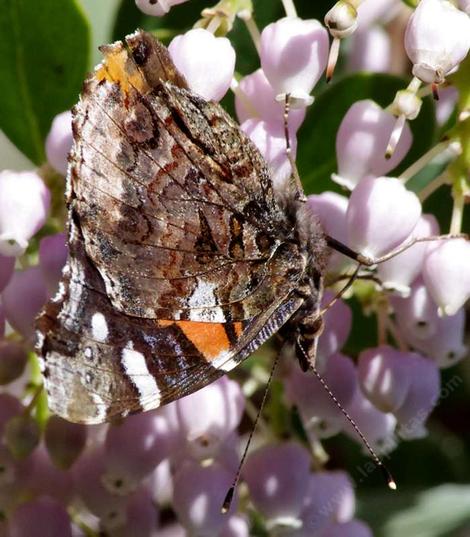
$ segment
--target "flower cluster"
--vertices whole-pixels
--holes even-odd
[[[55,293],[67,255],[64,217],[54,196],[62,188],[72,136],[70,111],[57,115],[44,145],[48,163],[37,171],[0,171],[0,496],[0,537],[107,535],[133,537],[169,536],[242,537],[255,534],[253,528],[260,525],[266,534],[290,537],[370,537],[373,532],[355,516],[354,481],[344,471],[328,471],[322,440],[343,433],[363,445],[351,422],[337,406],[338,401],[378,453],[388,454],[402,441],[425,437],[427,419],[438,402],[441,388],[440,369],[454,366],[466,356],[464,303],[470,296],[470,243],[462,234],[463,206],[470,193],[468,131],[459,126],[469,118],[468,89],[458,76],[470,47],[468,1],[456,6],[444,0],[422,0],[413,12],[397,0],[341,0],[326,14],[324,23],[298,18],[292,0],[283,0],[286,16],[257,31],[250,2],[221,2],[213,9],[205,10],[195,28],[173,38],[169,46],[170,55],[194,92],[209,100],[219,101],[231,90],[240,127],[258,147],[269,166],[276,194],[282,199],[291,184],[299,130],[305,123],[316,87],[325,74],[331,79],[342,39],[351,39],[345,70],[390,71],[395,56],[412,61],[412,80],[386,108],[370,99],[358,100],[344,114],[336,134],[336,170],[331,176],[331,190],[308,196],[305,218],[318,219],[326,234],[357,253],[359,262],[332,250],[325,279],[323,330],[318,343],[316,367],[331,392],[310,372],[302,372],[289,349],[276,375],[284,389],[279,402],[286,414],[299,416],[305,436],[289,425],[278,435],[262,414],[229,511],[222,515],[222,502],[234,479],[256,412],[251,398],[260,393],[270,368],[262,361],[252,367],[252,377],[232,380],[225,377],[195,393],[158,410],[126,418],[122,422],[94,427],[72,424],[48,413],[34,352],[34,320],[41,307]],[[410,122],[420,114],[422,97],[442,85],[436,116],[439,125],[447,124],[458,99],[456,121],[444,139],[401,173],[395,172],[414,146]],[[228,33],[237,14],[245,22],[259,54],[259,69],[241,76],[235,72],[236,54]],[[361,315],[375,315],[377,335],[375,345],[348,356],[348,340],[358,320],[349,304],[352,297]],[[427,198],[443,184],[452,185],[453,206],[450,229],[441,229],[435,216],[422,210]],[[137,7],[150,16],[162,16],[186,0],[136,0]],[[410,187],[410,180],[436,158],[443,172],[420,189]],[[407,20],[404,43],[395,43],[386,27],[395,21]],[[272,353],[281,352],[274,342]],[[454,81],[457,88],[443,87]]]

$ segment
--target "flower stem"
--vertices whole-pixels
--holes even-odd
[[[450,229],[450,234],[458,234],[461,232],[463,216],[465,201],[465,197],[463,193],[458,189],[454,187],[453,196],[454,200],[451,220]]]
[[[293,0],[282,0],[282,3],[287,16],[290,17],[298,17],[297,13]]]
[[[252,13],[247,11],[248,12],[240,12],[238,15],[244,22],[253,42],[258,53],[260,48],[260,32],[258,27],[252,15]]]
[[[418,194],[419,199],[421,203],[422,203],[439,188],[443,185],[448,183],[448,176],[446,172],[444,172],[425,186]]]
[[[450,144],[452,140],[447,140],[437,144],[432,148],[424,154],[407,169],[398,177],[405,183],[420,171],[438,155],[442,153]]]

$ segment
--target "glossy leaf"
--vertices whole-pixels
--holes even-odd
[[[15,145],[34,163],[40,164],[45,160],[44,149],[44,141],[53,118],[57,114],[71,107],[76,102],[88,66],[89,52],[89,27],[85,17],[75,0],[61,0],[60,4],[55,0],[0,0],[0,112],[0,127]]]
[[[338,128],[346,112],[353,103],[362,99],[371,99],[384,107],[388,105],[393,101],[396,91],[406,86],[406,81],[395,76],[383,74],[356,74],[342,78],[334,83],[317,96],[315,101],[309,110],[305,121],[299,133],[297,162],[304,187],[308,193],[340,189],[330,180],[331,173],[336,171],[335,141]],[[426,151],[434,141],[435,122],[434,117],[434,106],[430,98],[425,98],[419,117],[410,123],[413,134],[413,146],[404,161],[391,175],[398,173],[407,167]]]

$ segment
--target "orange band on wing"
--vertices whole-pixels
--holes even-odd
[[[218,357],[222,352],[230,350],[231,346],[224,323],[213,323],[205,322],[183,321],[158,320],[157,324],[162,327],[166,327],[174,324],[178,326],[184,334],[204,357],[206,360],[211,361]],[[237,337],[241,334],[243,325],[240,321],[231,324]]]

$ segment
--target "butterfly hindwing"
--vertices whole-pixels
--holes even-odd
[[[37,322],[39,352],[51,409],[68,420],[85,423],[98,423],[134,412],[158,407],[203,387],[242,361],[291,317],[304,301],[297,291],[306,266],[306,256],[292,236],[294,223],[276,201],[268,171],[259,152],[222,108],[191,93],[169,58],[165,48],[148,34],[139,31],[125,42],[103,47],[105,60],[87,81],[73,119],[74,140],[68,177],[67,200],[69,212],[69,255],[58,294],[47,304]]]

